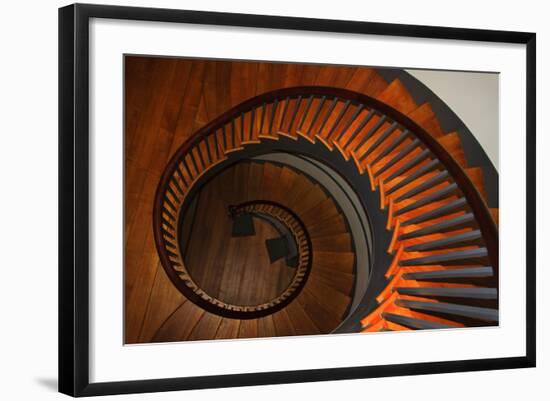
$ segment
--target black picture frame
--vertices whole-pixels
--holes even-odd
[[[84,396],[242,386],[410,375],[534,367],[536,363],[535,261],[536,227],[535,181],[536,75],[536,34],[532,33],[378,23],[194,11],[96,5],[75,4],[59,9],[59,391],[72,396]],[[171,22],[213,25],[411,37],[524,44],[526,48],[526,114],[527,176],[526,247],[527,251],[526,304],[526,356],[517,357],[404,364],[226,375],[95,383],[89,382],[89,289],[89,182],[88,178],[89,168],[88,98],[89,22],[91,18]]]

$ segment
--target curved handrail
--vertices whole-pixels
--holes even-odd
[[[348,101],[355,105],[361,104],[389,117],[406,129],[417,138],[434,154],[448,171],[462,192],[478,223],[488,251],[490,262],[494,269],[496,281],[498,278],[498,230],[490,212],[477,189],[464,170],[436,139],[431,136],[427,131],[410,118],[384,103],[367,95],[344,89],[328,87],[307,86],[280,89],[262,94],[247,100],[222,114],[200,129],[181,146],[171,158],[161,178],[156,194],[155,209],[153,222],[154,226],[155,239],[163,267],[172,264],[163,247],[162,217],[165,201],[165,197],[173,174],[177,169],[180,162],[202,141],[243,114],[266,104],[270,105],[280,100],[311,96]]]
[[[271,217],[286,227],[297,245],[297,256],[298,264],[294,275],[291,281],[284,291],[276,297],[266,302],[256,305],[238,305],[223,301],[204,292],[194,281],[191,274],[180,270],[180,274],[187,273],[184,281],[177,281],[177,286],[187,297],[192,299],[197,304],[209,311],[227,317],[245,319],[257,318],[273,313],[287,305],[297,296],[306,283],[312,265],[311,240],[303,222],[288,208],[275,202],[263,200],[255,200],[232,206],[232,214],[236,216],[243,213],[263,214]]]

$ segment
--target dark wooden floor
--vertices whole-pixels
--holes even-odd
[[[231,185],[235,181],[243,183],[248,181],[249,163],[238,163],[213,179],[199,192],[197,207],[188,239],[185,260],[186,267],[197,284],[210,295],[228,303],[239,305],[259,305],[275,298],[283,292],[291,282],[296,270],[287,266],[285,259],[270,263],[265,243],[267,239],[279,237],[279,233],[266,221],[259,219],[254,219],[256,235],[244,237],[232,237],[232,221],[228,214],[228,206],[247,200],[247,191],[239,185]]]

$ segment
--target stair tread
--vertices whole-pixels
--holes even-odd
[[[311,238],[323,237],[342,234],[348,232],[348,228],[346,222],[342,214],[338,214],[326,219],[320,219],[313,224],[305,221],[309,233]]]
[[[438,119],[429,103],[424,103],[407,115],[421,127],[429,133],[432,137],[437,138],[445,135],[441,127]]]
[[[352,252],[326,252],[313,250],[313,265],[317,267],[329,270],[340,271],[344,273],[352,274],[354,265],[355,258],[355,254]]]
[[[249,201],[253,200],[258,199],[259,194],[261,189],[261,184],[263,177],[264,163],[251,163],[249,171],[249,176],[248,181],[249,183],[248,188],[248,192],[247,197]]]
[[[217,330],[215,338],[218,339],[230,339],[237,338],[238,336],[241,320],[237,319],[223,318]]]
[[[262,180],[262,184],[260,189],[259,196],[268,199],[271,195],[276,189],[279,183],[279,177],[281,173],[282,168],[272,163],[265,163],[264,168],[264,172]]]
[[[346,86],[346,88],[352,90],[369,95],[369,96],[374,97],[378,96],[387,86],[388,84],[380,74],[373,69],[365,68],[357,68],[352,77]]]
[[[349,233],[344,233],[342,234],[332,235],[324,237],[313,238],[311,241],[314,251],[319,251],[344,252],[352,250],[351,237]]]
[[[487,193],[484,182],[484,177],[482,168],[478,167],[470,167],[465,169],[466,173],[480,194],[482,198],[487,202]]]
[[[342,319],[344,313],[347,309],[351,298],[348,295],[344,294],[321,281],[315,278],[310,276],[306,284],[306,287],[310,292],[324,308],[336,314]]]
[[[457,132],[452,132],[438,138],[437,139],[441,145],[443,145],[447,152],[451,154],[455,160],[461,167],[466,168],[466,161],[464,152],[460,137]]]
[[[197,323],[198,323],[205,311],[194,304],[190,301],[186,301],[163,323],[157,332],[153,337],[153,341],[169,341],[186,340]]]
[[[334,217],[338,215],[339,211],[334,201],[331,197],[327,197],[314,207],[300,214],[301,219],[308,227],[312,224],[314,224],[322,220],[326,220]]]
[[[268,315],[266,316],[258,319],[258,336],[261,337],[275,337],[277,334],[274,321],[272,315]]]
[[[315,325],[324,333],[329,333],[336,328],[341,321],[337,315],[330,311],[327,311],[307,289],[304,289],[296,299],[297,302],[301,305],[303,309]]]
[[[332,270],[327,270],[313,267],[311,272],[311,276],[320,281],[345,294],[350,295],[353,289],[354,281],[354,275],[337,272],[335,272]]]
[[[297,336],[298,335],[306,335],[319,334],[320,332],[319,328],[315,325],[309,316],[304,310],[300,304],[295,300],[288,305],[285,309],[291,321]]]
[[[258,320],[256,319],[242,319],[239,327],[238,338],[254,338],[258,337]]]
[[[404,114],[409,114],[414,110],[418,108],[418,106],[409,92],[401,80],[395,78],[389,85],[386,89],[377,96],[377,99],[391,106],[399,111]]]
[[[291,336],[296,335],[296,331],[289,317],[285,308],[273,314],[272,317],[275,329],[277,336]]]
[[[193,329],[188,338],[188,340],[208,340],[214,338],[223,317],[205,311],[197,324]]]

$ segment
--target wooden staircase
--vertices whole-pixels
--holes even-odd
[[[254,252],[254,261],[247,260],[244,266],[231,249],[225,253],[216,247],[231,248],[231,220],[227,215],[227,210],[231,205],[248,203],[259,200],[272,202],[292,210],[306,228],[311,244],[311,267],[304,285],[294,300],[278,311],[261,317],[234,318],[207,311],[200,305],[186,301],[162,324],[151,340],[156,342],[207,339],[220,339],[322,334],[332,332],[344,319],[349,308],[353,293],[355,276],[354,272],[355,260],[346,220],[332,199],[319,184],[299,171],[283,165],[270,162],[243,161],[232,166],[217,175],[201,189],[193,229],[188,238],[188,250],[183,259],[190,277],[204,292],[221,301],[247,301],[251,306],[266,298],[276,299],[285,288],[280,288],[275,285],[266,286],[276,290],[266,293],[261,289],[272,281],[281,281],[281,277],[268,274],[279,268],[286,274],[293,275],[295,270],[285,266],[261,265],[267,258],[265,250],[259,249]],[[275,213],[278,207],[266,205],[261,210],[267,213]],[[209,253],[217,255],[215,261],[204,256]],[[240,294],[227,294],[234,287]],[[230,281],[234,277],[242,277],[240,281]]]
[[[417,105],[400,80],[387,83],[373,70],[360,82],[351,80],[355,91],[315,86],[278,89],[248,100],[221,115],[202,128],[177,151],[169,163],[157,191],[155,210],[155,237],[162,263],[174,284],[194,282],[185,267],[176,233],[182,205],[186,202],[189,191],[210,170],[221,165],[242,150],[259,146],[265,141],[295,140],[298,152],[302,139],[336,153],[355,166],[364,179],[363,183],[379,200],[379,209],[388,216],[385,229],[392,232],[392,240],[386,247],[393,260],[389,265],[372,267],[384,270],[388,284],[376,297],[378,306],[360,321],[364,332],[459,327],[498,324],[498,210],[487,208],[483,176],[477,166],[468,166],[459,136],[454,132],[444,133],[429,103]],[[256,319],[232,319],[207,312],[187,300],[164,322],[153,338],[159,341],[329,333],[341,322],[351,302],[354,257],[345,221],[328,195],[304,176],[286,167],[249,163],[245,188],[238,191],[249,199],[267,196],[294,211],[303,221],[311,237],[313,249],[313,265],[310,278],[300,295],[285,308],[273,314]]]

